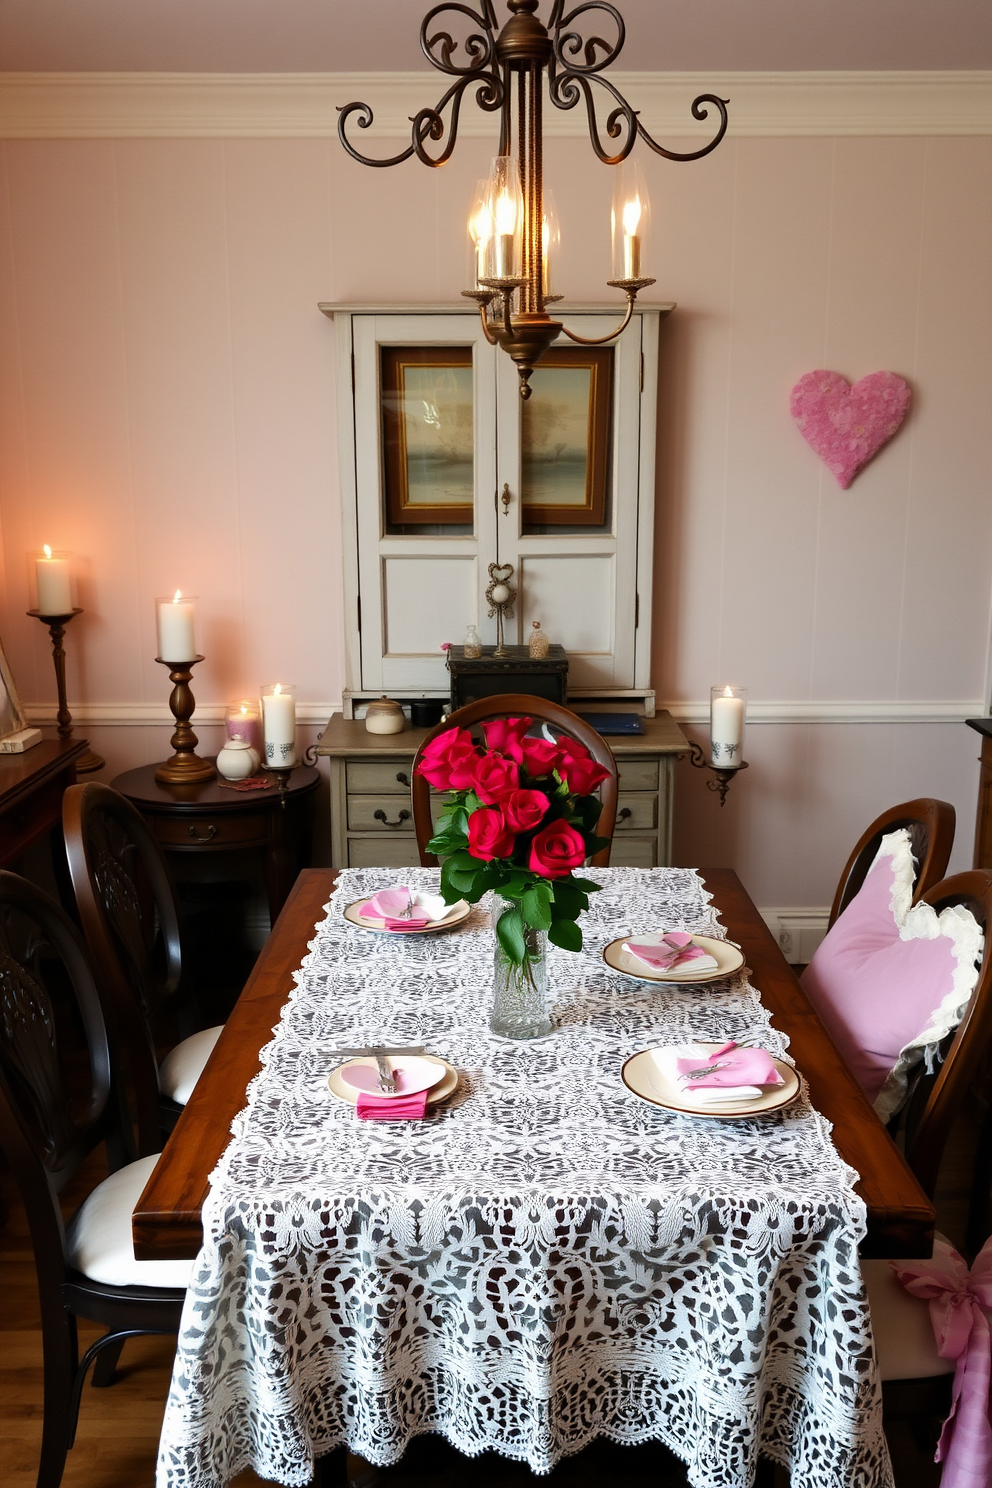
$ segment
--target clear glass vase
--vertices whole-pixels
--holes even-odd
[[[547,935],[545,931],[524,928],[524,938],[526,951],[523,963],[518,965],[507,956],[498,938],[494,933],[494,996],[490,1027],[497,1036],[518,1040],[540,1038],[550,1033],[552,1028],[547,990]],[[517,904],[493,893],[492,916],[494,931],[500,916],[517,908]]]

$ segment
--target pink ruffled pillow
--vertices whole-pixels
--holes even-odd
[[[942,1039],[958,1025],[974,989],[985,941],[972,913],[955,905],[938,913],[924,902],[910,908],[915,878],[915,865],[906,828],[885,836],[861,889],[829,931],[800,980],[807,995],[853,1074],[881,1116],[887,1117],[906,1100],[907,1072],[926,1057],[929,1063]]]

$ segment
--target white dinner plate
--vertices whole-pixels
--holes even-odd
[[[448,1098],[458,1086],[459,1075],[456,1069],[438,1056],[423,1055],[416,1058],[440,1066],[443,1077],[428,1090],[427,1105],[434,1105]],[[356,1106],[360,1092],[346,1083],[342,1076],[342,1071],[347,1065],[343,1065],[334,1069],[328,1077],[328,1086],[336,1097]],[[362,1062],[357,1060],[345,1062],[346,1064]],[[383,1096],[384,1092],[371,1092]],[[398,1060],[403,1056],[395,1056]]]
[[[343,1083],[357,1092],[364,1091],[382,1098],[394,1099],[417,1094],[436,1085],[445,1077],[446,1067],[442,1061],[418,1055],[404,1054],[382,1056],[391,1075],[399,1077],[396,1082],[400,1088],[391,1093],[378,1088],[379,1071],[376,1059],[371,1056],[360,1056],[347,1061],[337,1070]]]
[[[378,933],[399,936],[412,936],[435,933],[449,929],[461,923],[470,915],[472,907],[465,900],[460,900],[450,906],[442,918],[417,930],[408,930],[400,931],[388,929],[381,918],[366,915],[362,912],[370,900],[366,898],[347,905],[343,911],[345,919],[357,927]]]
[[[775,1058],[772,1062],[785,1083],[770,1088],[756,1098],[731,1105],[704,1107],[689,1103],[682,1088],[657,1065],[650,1049],[637,1053],[627,1060],[620,1071],[626,1086],[642,1100],[665,1109],[707,1119],[734,1119],[780,1110],[794,1102],[800,1094],[801,1082],[795,1067]],[[696,1040],[696,1047],[713,1053],[723,1046]]]
[[[603,959],[612,970],[641,981],[688,985],[708,983],[731,974],[743,966],[745,958],[741,950],[730,942],[700,935],[692,935],[692,943],[714,958],[718,963],[716,968],[694,973],[684,967],[656,972],[623,948],[629,940],[646,939],[644,935],[631,934],[611,942],[603,950]]]

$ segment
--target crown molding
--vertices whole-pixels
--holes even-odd
[[[80,729],[85,726],[118,727],[175,726],[175,719],[167,705],[147,703],[78,703],[70,700],[68,704],[74,726]],[[341,701],[334,702],[297,704],[296,716],[300,726],[325,728],[333,712],[341,709]],[[52,702],[23,703],[22,708],[31,727],[55,725],[57,704]],[[194,727],[224,726],[227,706],[219,703],[202,705],[197,703],[194,715]]]
[[[336,134],[337,107],[360,98],[372,107],[375,121],[362,138],[409,136],[410,117],[421,107],[435,103],[443,90],[443,79],[431,72],[232,74],[202,73],[0,73],[0,138],[325,137]],[[707,138],[707,127],[691,121],[690,102],[700,92],[715,92],[731,101],[731,135],[739,137],[917,135],[992,135],[992,71],[662,73],[613,71],[610,78],[636,108],[649,132],[663,138]],[[586,135],[585,109],[580,106],[567,112],[545,108],[544,129],[549,138]],[[497,123],[466,101],[458,126],[465,136],[492,137]]]

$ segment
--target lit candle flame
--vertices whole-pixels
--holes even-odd
[[[726,697],[733,697],[733,689],[728,685],[725,687],[723,695]]]
[[[624,233],[628,236],[634,236],[637,231],[642,211],[642,207],[639,197],[635,197],[625,203],[622,216]]]
[[[516,222],[516,203],[513,196],[509,193],[504,191],[498,197],[496,207],[496,229],[498,234],[502,236],[514,235]]]
[[[173,603],[179,604],[181,598],[181,592],[178,588],[174,593]]]
[[[493,228],[492,214],[488,205],[483,203],[478,210],[470,220],[470,233],[477,246],[484,247],[491,240]]]
[[[241,704],[240,711],[243,716],[247,716],[248,709],[246,704]]]
[[[273,695],[281,695],[281,684],[275,684],[273,691]]]
[[[52,551],[51,547],[47,544],[43,545],[45,557],[47,559],[51,559],[52,555]]]

